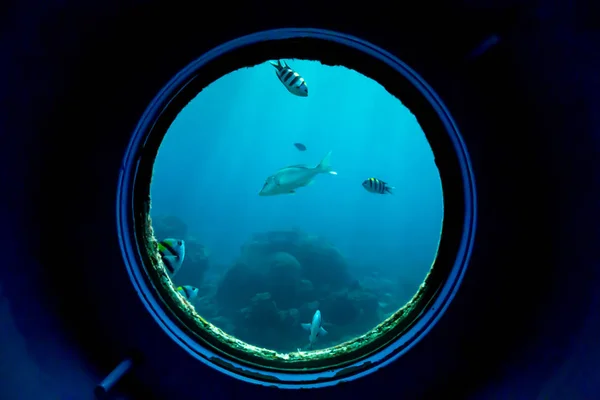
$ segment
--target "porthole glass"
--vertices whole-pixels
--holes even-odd
[[[429,329],[450,300],[465,269],[474,227],[474,190],[465,149],[449,116],[431,90],[407,67],[380,49],[334,33],[307,30],[300,41],[295,31],[275,31],[214,50],[183,72],[159,95],[138,128],[130,150],[131,170],[122,177],[120,204],[131,204],[121,210],[125,257],[134,282],[146,300],[148,308],[185,347],[203,361],[243,379],[287,386],[314,384],[321,385],[358,375],[396,358]]]
[[[152,226],[160,248],[162,266],[194,312],[227,333],[251,345],[283,353],[330,348],[363,336],[401,308],[409,306],[427,275],[437,252],[443,217],[443,200],[440,178],[431,149],[420,125],[410,110],[375,81],[351,69],[304,60],[277,60],[234,71],[207,86],[181,110],[167,131],[157,155],[151,184]]]

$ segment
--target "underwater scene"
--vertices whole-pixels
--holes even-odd
[[[443,201],[441,181],[430,146],[414,115],[379,83],[343,66],[325,66],[316,61],[290,60],[270,61],[225,75],[205,88],[181,111],[168,130],[155,161],[151,189],[151,220],[163,265],[180,295],[206,320],[227,333],[252,345],[281,352],[325,349],[364,335],[413,299],[435,260],[442,227]]]

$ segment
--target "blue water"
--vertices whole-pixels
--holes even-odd
[[[443,202],[440,178],[426,137],[412,113],[376,82],[344,67],[328,67],[312,61],[289,60],[289,65],[305,78],[309,88],[309,96],[304,98],[291,95],[276,77],[274,68],[267,63],[234,72],[211,84],[183,109],[168,131],[157,157],[151,190],[153,215],[172,215],[181,218],[189,226],[189,233],[200,240],[210,251],[212,265],[228,265],[239,256],[241,246],[253,233],[295,229],[326,238],[341,252],[357,275],[374,268],[391,278],[403,277],[412,282],[422,282],[435,257],[443,218]],[[296,194],[267,197],[257,196],[265,179],[282,167],[297,164],[315,165],[331,150],[331,165],[338,175],[320,174],[311,186],[298,189]],[[395,187],[395,195],[380,195],[367,192],[360,184],[369,177],[376,177]],[[308,149],[302,153],[292,145],[296,142],[304,143]]]

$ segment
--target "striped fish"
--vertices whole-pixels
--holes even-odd
[[[158,250],[164,265],[171,277],[175,275],[181,267],[185,256],[185,244],[183,240],[170,238],[162,240],[158,244]]]
[[[274,66],[277,69],[276,74],[279,79],[290,93],[302,97],[308,97],[308,88],[306,83],[304,79],[296,72],[292,69],[282,60],[279,60],[276,62],[270,60],[270,64]]]
[[[387,183],[372,177],[365,180],[362,185],[366,190],[372,193],[383,194],[390,193],[388,194],[393,194],[394,187],[390,186]]]
[[[198,295],[199,289],[196,287],[188,285],[183,285],[185,286],[180,286],[176,288],[177,292],[178,292],[185,298],[189,301],[191,301],[195,299]]]

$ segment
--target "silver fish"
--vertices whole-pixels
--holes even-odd
[[[290,93],[302,97],[308,97],[308,88],[306,83],[304,79],[296,72],[292,69],[282,60],[279,60],[276,62],[270,61],[270,64],[276,68],[276,74],[279,79]]]
[[[316,342],[317,338],[324,336],[328,333],[322,326],[322,321],[321,314],[318,309],[313,316],[311,323],[301,323],[302,328],[310,332],[309,335],[309,348],[310,350],[315,342]]]
[[[270,196],[282,194],[293,194],[297,189],[311,184],[315,176],[322,173],[337,175],[337,172],[333,171],[330,165],[331,150],[316,167],[311,167],[304,165],[297,165],[285,167],[281,169],[274,174],[268,177],[265,182],[263,187],[259,193],[260,196]]]

